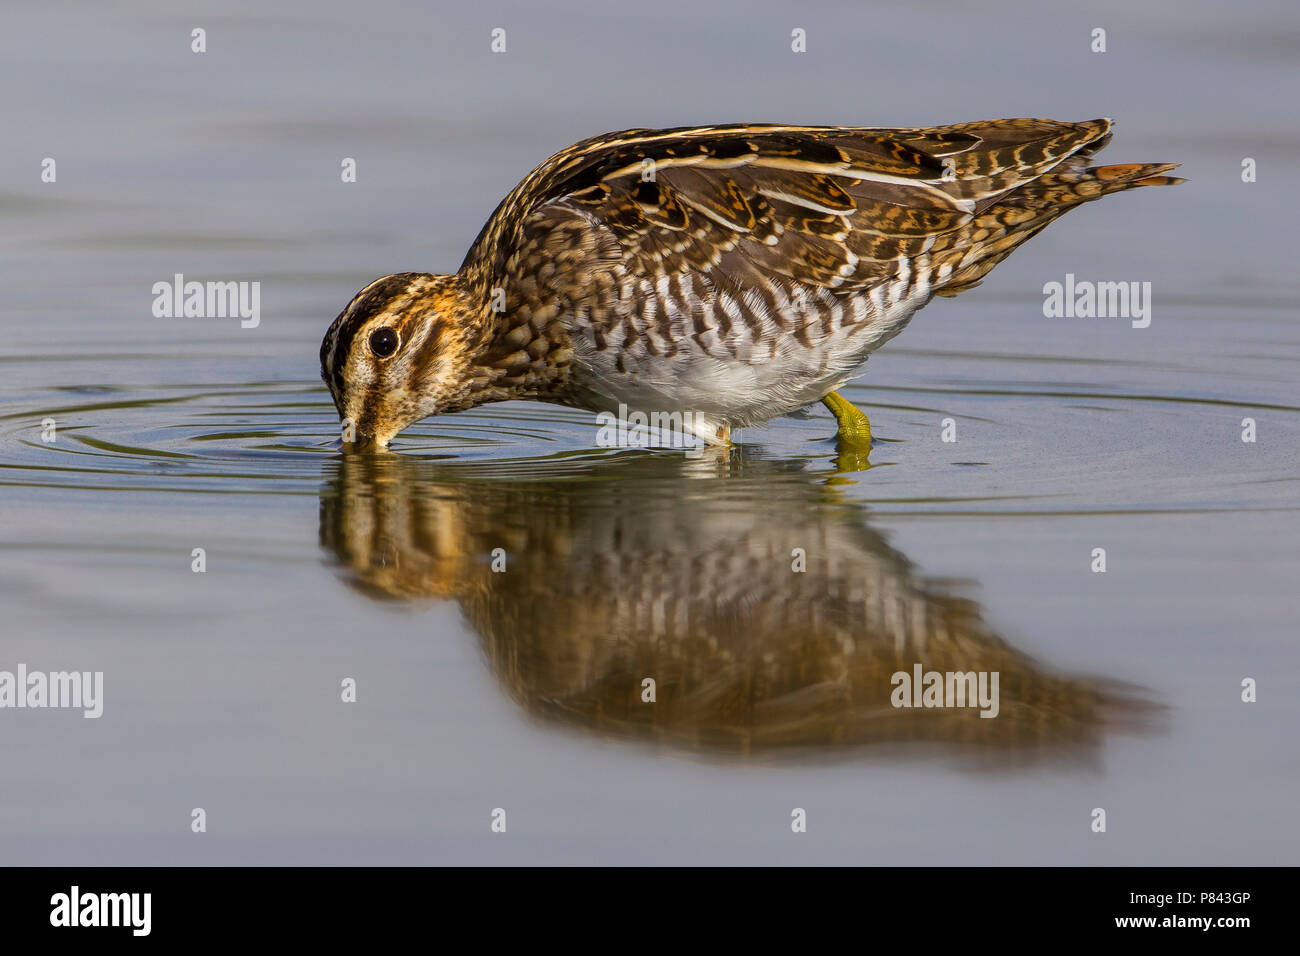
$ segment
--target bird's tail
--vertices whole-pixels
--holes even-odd
[[[1176,185],[1185,181],[1184,178],[1162,175],[1180,166],[1176,164],[1127,164],[1091,167],[1084,171],[1101,185],[1101,195],[1141,186],[1166,185]]]
[[[1137,187],[1175,185],[1184,182],[1182,178],[1166,175],[1180,165],[1167,163],[1088,166],[1088,159],[1110,140],[1109,133],[1089,144],[1055,168],[994,199],[978,213],[964,231],[972,237],[949,277],[934,294],[951,296],[976,286],[987,273],[1020,245],[1072,208],[1109,194]]]

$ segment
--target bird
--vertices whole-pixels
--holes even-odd
[[[1014,118],[915,128],[828,127],[742,124],[620,131],[583,140],[539,164],[498,204],[455,274],[399,273],[377,278],[359,291],[328,328],[320,349],[321,373],[340,416],[345,446],[380,447],[417,420],[503,400],[528,399],[603,413],[681,415],[684,430],[708,445],[729,446],[733,432],[822,401],[835,417],[841,444],[871,448],[870,419],[839,393],[875,350],[901,332],[915,312],[936,296],[949,297],[975,287],[998,262],[1069,209],[1113,192],[1184,181],[1167,174],[1179,164],[1091,165],[1091,159],[1113,136],[1109,118],[1080,122]]]

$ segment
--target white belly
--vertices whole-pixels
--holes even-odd
[[[790,334],[776,343],[775,356],[755,349],[746,360],[735,358],[712,342],[701,343],[683,327],[676,339],[677,353],[668,356],[662,342],[653,348],[625,333],[605,334],[605,349],[598,349],[589,329],[571,328],[574,350],[573,376],[584,405],[594,410],[617,412],[619,405],[642,411],[691,412],[734,427],[753,425],[817,402],[852,378],[873,351],[900,332],[929,296],[928,286],[890,305],[887,288],[871,295],[882,308],[865,324],[842,323],[805,345]]]

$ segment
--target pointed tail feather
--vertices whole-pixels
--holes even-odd
[[[971,227],[985,237],[965,250],[956,261],[956,268],[935,294],[941,296],[952,296],[976,286],[989,271],[1022,244],[1070,209],[1109,194],[1137,187],[1175,185],[1184,182],[1183,178],[1165,175],[1180,164],[1123,164],[1089,167],[1081,165],[1045,174],[1001,197],[974,218]]]
[[[1127,164],[1092,167],[1084,171],[1102,184],[1101,194],[1107,194],[1138,186],[1159,185],[1174,185],[1184,182],[1184,178],[1162,175],[1177,168],[1181,164],[1171,163],[1169,164]]]

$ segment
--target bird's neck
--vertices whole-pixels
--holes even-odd
[[[491,402],[521,398],[546,399],[562,397],[569,380],[569,362],[572,352],[568,333],[562,321],[557,303],[536,301],[525,295],[512,296],[508,288],[475,289],[467,280],[462,287],[467,312],[461,328],[466,328],[469,364],[466,376],[471,385],[466,407]]]

